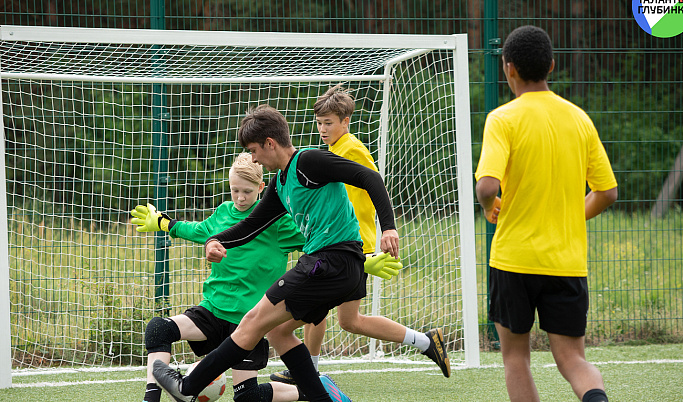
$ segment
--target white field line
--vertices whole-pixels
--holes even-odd
[[[54,382],[21,383],[12,385],[13,388],[61,387],[66,386],[100,384],[135,382],[142,382],[147,380],[143,377],[136,378],[115,380],[62,381]],[[344,374],[356,374],[396,372],[420,372],[435,371],[434,375],[441,375],[440,368],[431,366],[431,367],[388,368],[372,369],[346,370],[341,370],[325,371],[325,374],[337,375]],[[595,365],[650,364],[679,364],[683,363],[683,359],[655,359],[657,360],[633,361],[618,361],[590,362]],[[127,371],[138,371],[142,368],[129,368],[125,370],[109,368],[110,369],[101,369],[89,368],[91,369],[68,370],[70,371],[62,370],[58,372],[52,369],[49,374],[57,374],[86,372]],[[476,369],[504,368],[502,364],[492,364],[490,365],[482,365]],[[541,368],[555,368],[556,364],[545,364],[541,365],[532,365],[532,367]],[[452,370],[465,370],[470,368],[463,366],[454,366]],[[21,374],[13,372],[13,376],[27,376],[32,374],[22,372]],[[268,377],[270,374],[263,374],[258,377]],[[43,369],[40,374],[48,374]],[[395,360],[391,363],[397,363]]]

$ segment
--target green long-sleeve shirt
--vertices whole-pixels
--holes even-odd
[[[227,256],[219,263],[212,263],[211,275],[203,283],[203,300],[199,303],[219,318],[238,324],[246,313],[260,300],[270,286],[285,272],[288,259],[287,254],[295,250],[301,250],[306,239],[297,229],[289,215],[285,215],[250,242],[244,245],[227,250]],[[170,230],[171,237],[180,238],[201,244],[205,243],[208,238],[225,230],[248,216],[258,202],[247,211],[241,212],[235,208],[233,202],[229,201],[221,204],[211,216],[202,222],[191,222],[175,221]]]

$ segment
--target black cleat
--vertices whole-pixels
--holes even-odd
[[[177,402],[192,402],[196,401],[196,397],[183,395],[180,391],[180,387],[182,383],[183,375],[160,360],[155,360],[153,364],[153,374],[158,384]]]
[[[427,331],[425,334],[430,340],[430,345],[426,351],[422,353],[437,363],[445,377],[450,377],[451,373],[450,362],[446,352],[442,329],[438,328]]]
[[[272,381],[284,383],[293,385],[297,385],[289,370],[284,370],[284,371],[271,374],[270,376],[270,380]],[[319,375],[320,375],[318,371],[317,373]]]

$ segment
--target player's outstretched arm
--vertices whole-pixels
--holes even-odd
[[[131,211],[131,215],[134,217],[130,222],[139,226],[135,229],[139,232],[154,232],[162,230],[168,232],[171,219],[167,214],[158,212],[154,206],[148,203],[146,206],[142,205],[138,205],[135,209]]]
[[[393,257],[386,253],[381,253],[366,258],[364,265],[364,269],[366,273],[377,276],[384,279],[390,279],[395,276],[397,276],[399,272],[403,267],[402,263],[398,259]]]

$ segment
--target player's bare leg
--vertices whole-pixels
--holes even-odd
[[[312,356],[319,356],[324,339],[325,333],[327,327],[325,318],[318,325],[308,324],[304,325],[304,343],[307,347]],[[314,358],[314,364],[317,369],[317,363]]]
[[[400,343],[402,343],[405,337],[407,329],[406,327],[387,318],[382,316],[368,316],[360,314],[359,310],[361,300],[352,300],[344,303],[337,307],[337,312],[339,323],[342,329],[351,333],[364,335],[376,339]]]
[[[577,397],[581,400],[587,391],[595,389],[604,390],[604,384],[602,376],[598,369],[592,364],[585,360],[585,337],[573,337],[556,334],[548,333],[551,351],[559,371],[570,384]]]
[[[517,334],[513,333],[508,329],[496,323],[496,328],[500,339],[502,355],[504,364],[505,378],[508,394],[511,402],[530,402],[539,401],[539,396],[530,369],[530,346],[529,342],[530,338],[529,333],[523,334]]]
[[[424,354],[434,361],[440,368],[445,377],[450,377],[451,372],[450,363],[447,353],[441,329],[433,329],[423,334],[413,330],[382,316],[366,316],[359,313],[360,299],[343,303],[336,309],[340,325],[343,329],[351,333],[365,335],[376,339],[394,342],[418,348]]]

